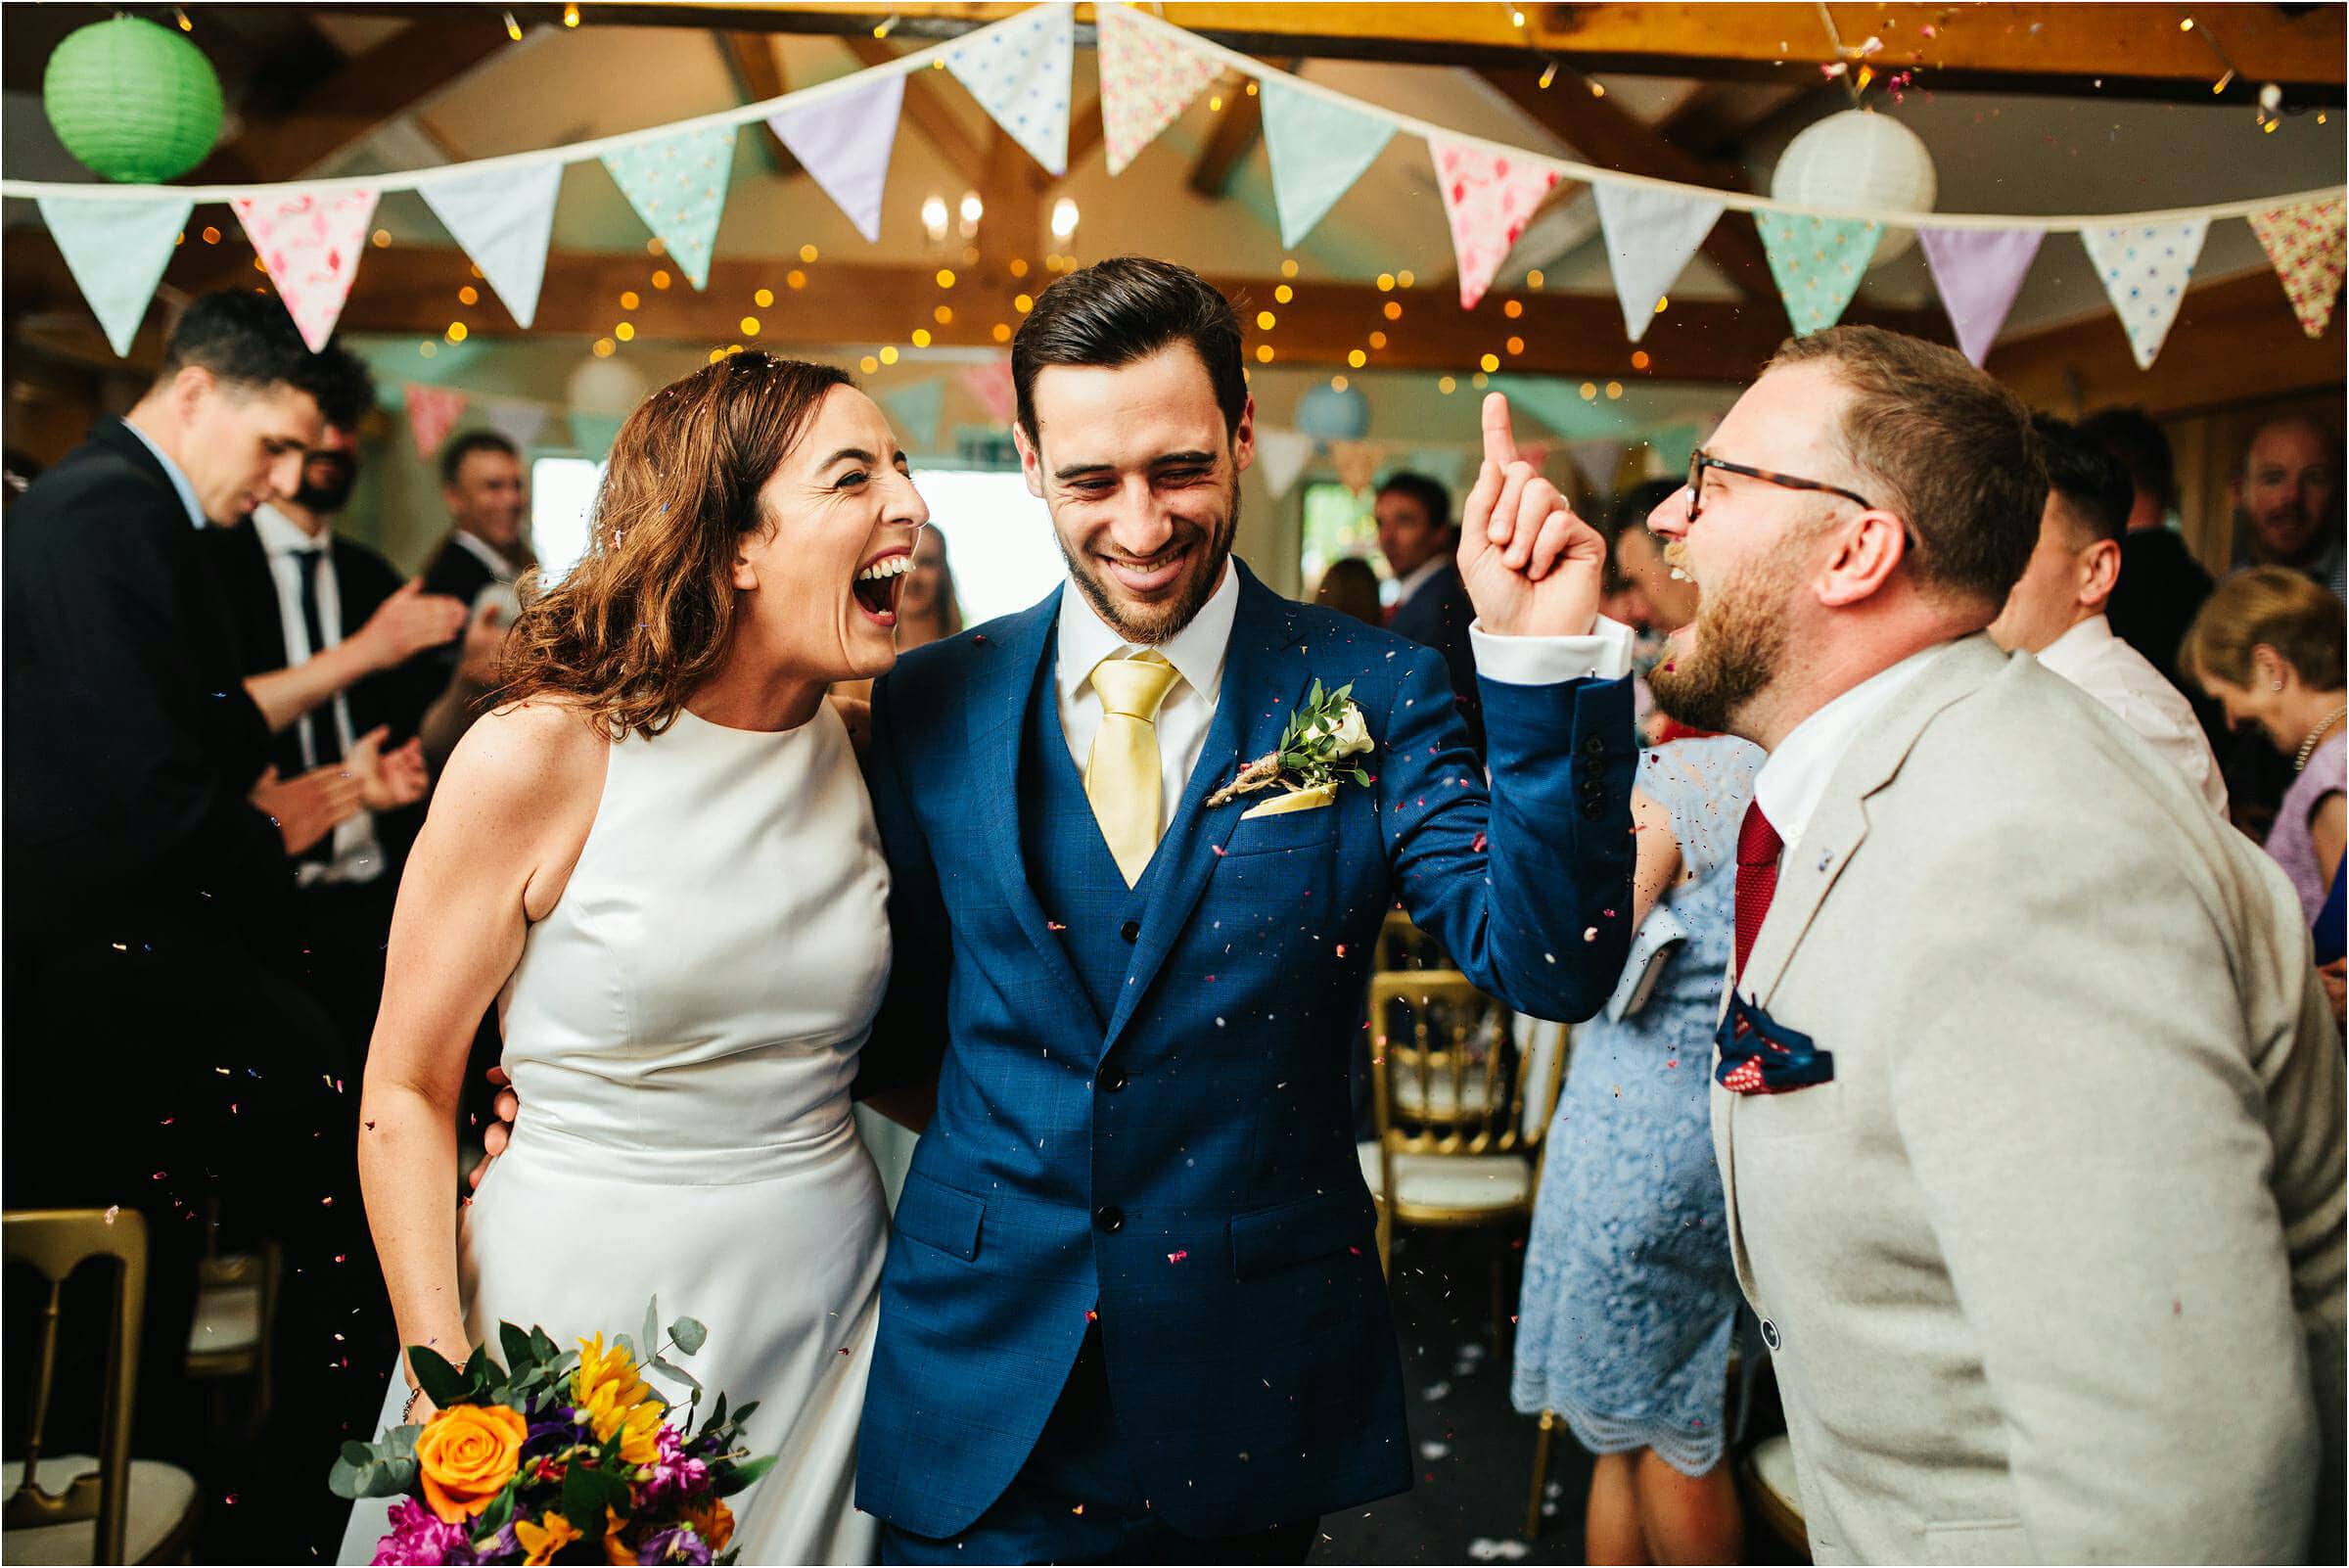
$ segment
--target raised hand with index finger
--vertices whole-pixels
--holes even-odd
[[[1517,454],[1505,394],[1490,392],[1483,403],[1484,461],[1463,506],[1457,563],[1483,631],[1501,635],[1573,636],[1591,633],[1602,592],[1606,546],[1600,535],[1575,514],[1561,492]]]

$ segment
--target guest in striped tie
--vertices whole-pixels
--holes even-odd
[[[1819,1560],[2289,1560],[2339,1549],[2343,1321],[2342,1060],[2290,885],[2146,743],[2075,686],[1984,635],[2034,548],[2049,481],[2025,408],[1956,352],[1868,327],[1840,327],[1788,343],[1691,461],[1686,485],[1650,516],[1701,592],[1697,617],[1650,678],[1659,705],[1685,723],[1743,736],[1769,751],[1738,844],[1733,989],[1722,1025],[1713,1118],[1734,1265],[1777,1367],[1814,1555]]]

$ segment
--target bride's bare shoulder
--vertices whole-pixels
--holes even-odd
[[[589,810],[600,794],[611,741],[580,705],[567,700],[535,697],[493,710],[473,724],[454,750],[435,792],[435,804],[463,801],[469,809],[492,817],[527,815],[543,817],[583,802]]]

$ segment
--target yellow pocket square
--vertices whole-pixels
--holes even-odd
[[[1337,788],[1335,783],[1327,783],[1283,794],[1254,807],[1242,814],[1242,820],[1326,807],[1335,802]]]

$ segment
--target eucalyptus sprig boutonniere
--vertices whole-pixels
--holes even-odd
[[[1316,794],[1315,804],[1327,804],[1342,778],[1366,787],[1370,777],[1361,767],[1345,763],[1349,758],[1371,753],[1374,745],[1359,708],[1350,700],[1351,684],[1327,692],[1316,678],[1307,698],[1290,719],[1276,750],[1247,764],[1233,780],[1211,796],[1206,803],[1212,809],[1247,794],[1279,786],[1295,795]],[[1277,799],[1256,809],[1288,803]]]

